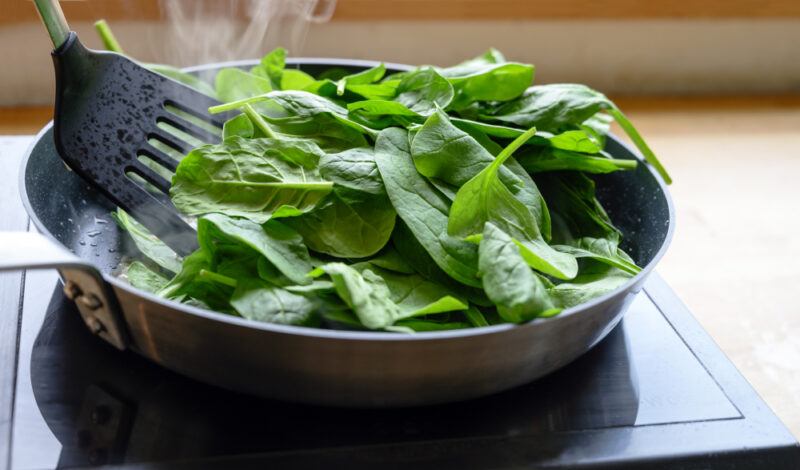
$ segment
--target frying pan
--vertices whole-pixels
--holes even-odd
[[[128,349],[180,374],[225,388],[287,401],[349,407],[403,407],[459,401],[499,392],[531,381],[574,361],[605,337],[615,326],[668,246],[674,229],[674,208],[663,180],[643,162],[634,170],[596,176],[598,197],[624,236],[623,247],[643,268],[641,272],[614,291],[568,310],[553,318],[539,319],[520,325],[509,324],[450,331],[409,334],[329,330],[261,323],[169,301],[136,289],[116,277],[121,261],[137,252],[109,216],[114,206],[62,163],[54,147],[51,123],[38,134],[21,167],[21,199],[40,234],[0,233],[0,270],[35,268],[58,268],[67,297],[75,301],[86,326],[96,335],[120,349]],[[374,62],[337,59],[296,59],[289,64],[313,75],[334,67],[356,72],[378,64]],[[610,135],[606,149],[618,158],[643,159],[631,149]],[[222,67],[255,65],[256,61],[206,65],[189,70],[209,77]],[[408,70],[407,66],[387,64],[389,71]]]

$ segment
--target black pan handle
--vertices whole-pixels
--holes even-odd
[[[0,232],[0,272],[5,271],[29,269],[57,269],[63,278],[65,295],[75,302],[85,323],[91,332],[99,336],[119,349],[125,349],[129,338],[117,299],[112,289],[95,266],[72,253],[56,242],[38,233],[22,232]]]

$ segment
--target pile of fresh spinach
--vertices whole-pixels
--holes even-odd
[[[581,84],[532,85],[534,66],[507,61],[496,49],[450,68],[423,66],[407,72],[389,73],[382,64],[354,74],[335,69],[317,78],[285,65],[286,51],[277,48],[248,70],[227,67],[217,72],[213,87],[168,68],[170,75],[225,102],[210,112],[239,111],[224,126],[220,145],[199,145],[181,160],[172,178],[171,200],[182,213],[195,218],[200,249],[183,260],[120,209],[116,221],[129,233],[143,257],[129,266],[126,275],[131,284],[166,298],[258,321],[306,326],[412,332],[475,327],[547,317],[618,287],[641,270],[619,246],[621,236],[596,198],[594,181],[586,175],[628,170],[637,166],[634,160],[612,158],[603,149],[610,122],[616,120],[647,159],[669,182],[668,175],[628,120],[607,97]]]

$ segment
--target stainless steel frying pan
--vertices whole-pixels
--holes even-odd
[[[66,295],[75,301],[89,330],[120,349],[129,349],[169,369],[204,382],[265,397],[298,402],[351,407],[400,407],[464,400],[505,390],[531,381],[564,366],[589,350],[614,328],[647,277],[666,250],[674,229],[674,210],[664,182],[644,162],[634,171],[598,176],[598,197],[625,237],[623,248],[645,269],[626,284],[612,292],[550,318],[519,325],[508,324],[444,332],[426,332],[410,335],[393,333],[327,330],[260,323],[168,301],[138,290],[114,276],[122,259],[136,252],[108,215],[115,208],[62,163],[54,147],[50,124],[40,132],[23,163],[21,174],[21,196],[32,221],[41,234],[0,233],[0,270],[43,268],[57,268],[61,274]],[[357,71],[377,64],[372,62],[332,59],[297,59],[290,63],[313,75],[334,66]],[[606,149],[619,158],[641,159],[634,151],[610,137]],[[211,74],[223,66],[246,66],[255,61],[201,66],[192,71]],[[401,71],[407,67],[395,65],[388,68]]]

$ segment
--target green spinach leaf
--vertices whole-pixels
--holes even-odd
[[[250,320],[287,325],[316,326],[320,325],[319,305],[311,299],[305,296],[296,294],[282,288],[270,285],[258,279],[244,279],[239,282],[232,295],[230,303],[239,315]]]
[[[531,320],[539,316],[553,314],[556,309],[543,283],[528,265],[520,253],[518,246],[510,236],[490,222],[486,222],[479,250],[479,264],[484,289],[491,300],[495,304],[501,317],[508,322],[519,323]]]
[[[438,266],[456,280],[467,285],[479,287],[480,283],[477,277],[477,249],[473,244],[452,238],[447,235],[447,217],[449,210],[449,202],[418,173],[410,154],[407,131],[390,127],[380,133],[376,142],[375,159],[389,197],[399,216]]]
[[[274,217],[297,215],[310,211],[332,190],[333,183],[322,179],[317,172],[291,162],[300,155],[313,158],[294,147],[295,154],[285,150],[279,153],[283,158],[273,155],[273,146],[283,146],[283,142],[267,139],[244,139],[240,137],[232,137],[217,145],[208,145],[196,148],[181,161],[173,178],[170,195],[175,206],[187,215],[201,215],[218,211],[233,216],[245,217],[260,224]]]

